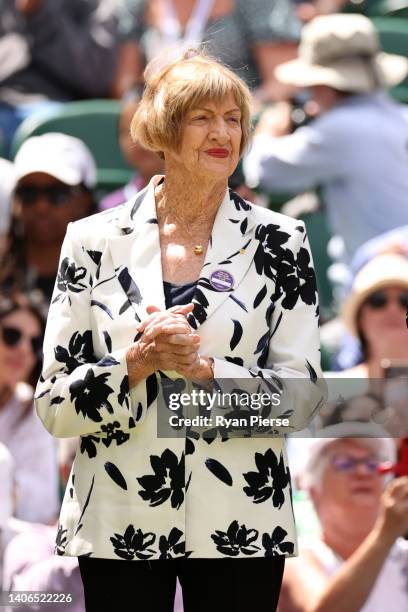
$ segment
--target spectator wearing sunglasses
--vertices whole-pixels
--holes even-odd
[[[349,293],[353,284],[355,276],[371,259],[380,255],[391,253],[400,255],[404,257],[408,257],[408,225],[402,225],[402,226],[379,235],[366,242],[357,249],[350,264],[350,277],[347,282],[346,292]],[[328,342],[331,346],[331,352],[333,352],[334,347],[338,347],[338,351],[333,359],[332,364],[335,370],[346,370],[361,362],[362,358],[360,344],[357,338],[351,334],[341,335],[341,327],[337,332],[337,336],[329,332]],[[322,341],[325,345],[325,326],[323,326],[322,335]]]
[[[408,344],[406,340],[406,324],[405,319],[408,307],[408,262],[406,258],[396,253],[385,253],[375,257],[364,266],[360,270],[356,275],[350,293],[343,306],[342,315],[345,325],[352,335],[358,339],[361,345],[362,360],[360,364],[342,372],[343,376],[367,378],[383,378],[382,360],[389,360],[408,361]]]
[[[92,191],[96,182],[96,169],[94,160],[89,150],[83,142],[76,138],[61,133],[50,133],[40,136],[31,138],[24,142],[15,158],[16,184],[13,197],[12,218],[8,239],[8,247],[0,267],[0,283],[3,289],[17,289],[23,291],[40,290],[48,303],[50,301],[56,275],[60,250],[68,223],[87,216],[93,212],[96,208]]]
[[[0,442],[6,446],[14,459],[15,469],[16,490],[14,516],[26,521],[47,523],[55,519],[58,511],[58,475],[55,443],[53,439],[44,429],[33,408],[33,389],[27,382],[35,371],[40,358],[44,325],[44,321],[34,299],[21,296],[12,298],[2,296],[0,300]]]
[[[408,530],[408,477],[402,477],[394,480],[384,488],[384,476],[377,471],[382,461],[395,461],[394,440],[382,436],[380,427],[361,423],[343,423],[320,430],[310,444],[308,457],[300,474],[300,485],[307,490],[312,500],[320,525],[320,534],[306,537],[300,543],[300,556],[286,563],[279,607],[280,612],[342,612],[346,611],[377,612],[389,609],[393,612],[402,612],[408,609],[408,596],[406,570],[408,566],[408,543],[402,537]]]

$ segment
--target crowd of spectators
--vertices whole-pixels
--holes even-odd
[[[393,612],[408,609],[408,546],[402,537],[408,533],[408,485],[406,477],[387,479],[376,470],[381,461],[396,461],[402,438],[408,436],[408,349],[406,319],[408,308],[408,100],[396,101],[390,88],[408,76],[408,59],[383,52],[372,20],[355,13],[368,3],[329,0],[0,0],[0,589],[72,592],[76,600],[68,610],[83,612],[84,606],[77,559],[54,555],[54,541],[63,544],[57,523],[60,502],[80,440],[55,441],[42,427],[33,408],[33,391],[41,370],[41,350],[45,319],[55,283],[81,285],[81,270],[67,269],[56,279],[60,250],[68,223],[129,201],[163,168],[163,159],[130,139],[129,125],[140,100],[145,68],[153,71],[188,48],[200,46],[235,70],[254,91],[254,142],[229,183],[243,196],[261,205],[277,206],[276,193],[287,193],[285,200],[313,189],[336,247],[336,262],[342,265],[341,290],[333,286],[333,301],[321,319],[323,347],[330,356],[326,368],[332,402],[319,415],[312,440],[294,439],[288,454],[297,473],[293,508],[301,526],[306,519],[317,529],[300,537],[300,558],[287,561],[279,612],[382,612],[390,601]],[[117,99],[117,143],[105,141],[106,150],[118,145],[129,177],[127,184],[105,185],[98,182],[97,156],[83,140],[62,130],[29,137],[16,149],[22,127],[60,113],[74,100]],[[183,611],[178,592],[174,611]]]

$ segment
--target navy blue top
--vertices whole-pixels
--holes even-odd
[[[195,281],[182,285],[178,285],[164,281],[163,280],[163,285],[165,297],[166,310],[176,305],[184,305],[192,302],[193,296],[195,291],[196,283]]]

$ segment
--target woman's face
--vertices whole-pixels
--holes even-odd
[[[379,463],[378,456],[375,451],[355,439],[339,439],[332,443],[327,450],[324,460],[326,464],[322,477],[321,487],[313,493],[321,521],[332,520],[346,521],[352,517],[354,521],[360,514],[365,517],[367,521],[373,520],[377,514],[384,484],[382,476],[378,472],[375,465]]]
[[[27,379],[36,363],[37,355],[35,349],[40,349],[42,341],[40,324],[33,314],[27,310],[21,309],[8,315],[0,320],[0,381],[1,385],[6,385],[13,387],[18,383]]]
[[[366,300],[360,309],[359,318],[359,327],[369,346],[374,346],[379,343],[389,345],[391,349],[394,348],[394,343],[401,343],[401,339],[406,333],[406,324],[405,319],[407,311],[408,301],[408,289],[396,286],[390,286],[374,292]]]
[[[168,156],[193,176],[200,177],[204,180],[208,179],[225,180],[232,174],[238,163],[240,155],[240,145],[242,136],[241,121],[241,112],[231,93],[218,103],[208,101],[203,103],[197,108],[191,109],[187,114],[183,131],[180,149],[177,153],[171,152]]]
[[[88,192],[83,190],[78,186],[71,186],[61,182],[53,176],[40,172],[34,172],[25,176],[19,181],[15,191],[14,204],[16,210],[21,210],[21,218],[27,235],[31,243],[40,248],[45,245],[56,244],[61,244],[66,232],[67,224],[90,214],[92,198]]]

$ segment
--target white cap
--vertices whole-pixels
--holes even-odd
[[[0,236],[6,234],[9,228],[11,212],[11,195],[16,182],[15,175],[15,170],[13,164],[7,160],[3,159],[0,159]]]
[[[89,188],[93,188],[96,183],[96,165],[90,150],[80,139],[61,133],[49,133],[29,138],[22,145],[18,151],[14,162],[17,177],[17,181],[32,173],[44,173],[52,176],[64,183],[72,186],[82,184]]]

